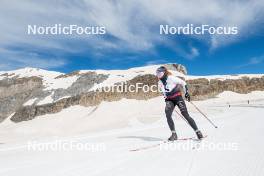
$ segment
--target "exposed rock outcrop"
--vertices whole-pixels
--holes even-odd
[[[231,91],[239,93],[244,93],[242,94],[248,93],[252,91],[257,91],[255,90],[263,91],[264,89],[264,76],[260,78],[255,78],[243,77],[240,79],[229,79],[223,80],[213,79],[209,80],[204,78],[191,80],[186,81],[191,85],[190,88],[191,95],[195,98],[193,99],[199,99],[199,100],[213,97],[220,93],[224,91]]]
[[[88,92],[91,87],[102,82],[107,79],[108,75],[100,74],[93,72],[89,72],[78,75],[79,77],[71,86],[65,89],[45,90],[43,83],[43,78],[35,76],[19,78],[18,76],[14,76],[10,74],[3,74],[0,76],[6,76],[6,78],[0,80],[0,122],[1,122],[10,115],[15,112],[26,107],[22,105],[32,98],[38,99],[30,106],[35,107],[39,107],[37,104],[48,96],[52,95],[53,100],[55,101],[63,97],[67,96],[69,97],[78,95],[83,93]],[[66,77],[73,76],[73,74],[64,76],[62,74],[61,77]],[[76,76],[79,72],[75,72]],[[33,117],[37,116],[38,112],[35,116],[34,114]],[[26,117],[27,113],[24,114]]]
[[[1,103],[0,110],[0,122],[2,121],[8,116],[12,113],[17,111],[17,109],[21,107],[25,102],[38,94],[42,89],[42,79],[38,77],[17,78],[16,77],[12,78],[8,78],[1,80],[0,81],[0,105]]]
[[[97,84],[101,83],[108,78],[108,75],[104,74],[98,74],[95,72],[88,72],[83,74],[79,74],[79,72],[72,72],[76,75],[78,75],[80,76],[70,87],[66,89],[62,89],[62,88],[54,90],[54,93],[52,97],[54,101],[66,96],[73,96],[88,92],[95,84]],[[69,76],[68,74],[67,78]],[[71,73],[70,75],[72,75]]]
[[[51,113],[55,113],[59,112],[63,109],[73,105],[92,106],[99,105],[103,101],[117,101],[123,98],[134,99],[149,99],[160,95],[160,92],[145,92],[144,89],[138,89],[138,92],[119,92],[116,90],[112,92],[101,91],[91,92],[81,94],[71,97],[60,100],[54,103],[38,106],[31,106],[23,107],[17,111],[11,119],[12,121],[17,122],[34,119],[37,116],[46,114]],[[231,79],[224,80],[210,79],[212,80],[204,79],[196,79],[187,81],[190,86],[190,92],[193,99],[204,99],[212,97],[224,91],[232,91],[240,93],[247,93],[256,90],[260,90],[264,91],[264,76],[260,78],[252,78],[244,77],[240,79],[236,79],[230,80]],[[143,76],[138,76],[129,81],[124,85],[128,86],[131,85],[135,85],[138,83],[142,83],[142,85],[147,85],[149,86],[157,84],[157,78],[153,75],[141,75]]]
[[[168,69],[170,70],[174,70],[184,74],[185,75],[187,75],[187,71],[186,67],[180,64],[167,64],[163,65]]]

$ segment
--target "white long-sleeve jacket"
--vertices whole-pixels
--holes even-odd
[[[168,74],[167,79],[166,79],[162,81],[163,80],[159,80],[158,84],[159,88],[162,92],[165,98],[169,97],[170,96],[171,96],[176,93],[181,92],[181,90],[185,91],[183,93],[185,94],[187,92],[186,87],[186,82],[179,78],[171,75],[169,75]],[[165,87],[164,85],[165,82]]]

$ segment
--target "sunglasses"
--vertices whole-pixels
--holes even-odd
[[[156,76],[159,78],[162,78],[164,76],[164,72],[156,72]]]

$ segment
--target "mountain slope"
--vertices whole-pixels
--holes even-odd
[[[87,107],[90,106],[96,106],[105,101],[120,101],[122,98],[147,100],[161,95],[159,92],[155,92],[149,91],[145,92],[143,88],[139,88],[137,92],[121,92],[116,90],[108,92],[105,90],[99,92],[100,88],[111,87],[118,85],[122,85],[135,86],[139,84],[150,86],[157,84],[157,80],[154,74],[156,69],[159,65],[134,68],[126,70],[85,70],[77,71],[67,74],[39,69],[33,68],[26,68],[18,70],[0,73],[0,121],[2,121],[12,114],[11,120],[15,122],[28,121],[42,115],[57,113],[68,107],[79,105]],[[173,74],[187,80],[192,98],[196,100],[211,98],[224,91],[232,91],[240,93],[247,93],[258,90],[264,90],[264,75],[235,75],[197,76],[185,75],[187,72],[185,67],[179,64],[165,64],[171,70]]]

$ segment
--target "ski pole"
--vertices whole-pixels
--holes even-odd
[[[188,121],[181,115],[183,114],[180,114],[175,108],[175,111],[185,122],[189,125]]]
[[[204,114],[194,103],[190,101],[191,104],[204,116],[215,128],[219,128],[207,117],[208,116]]]

